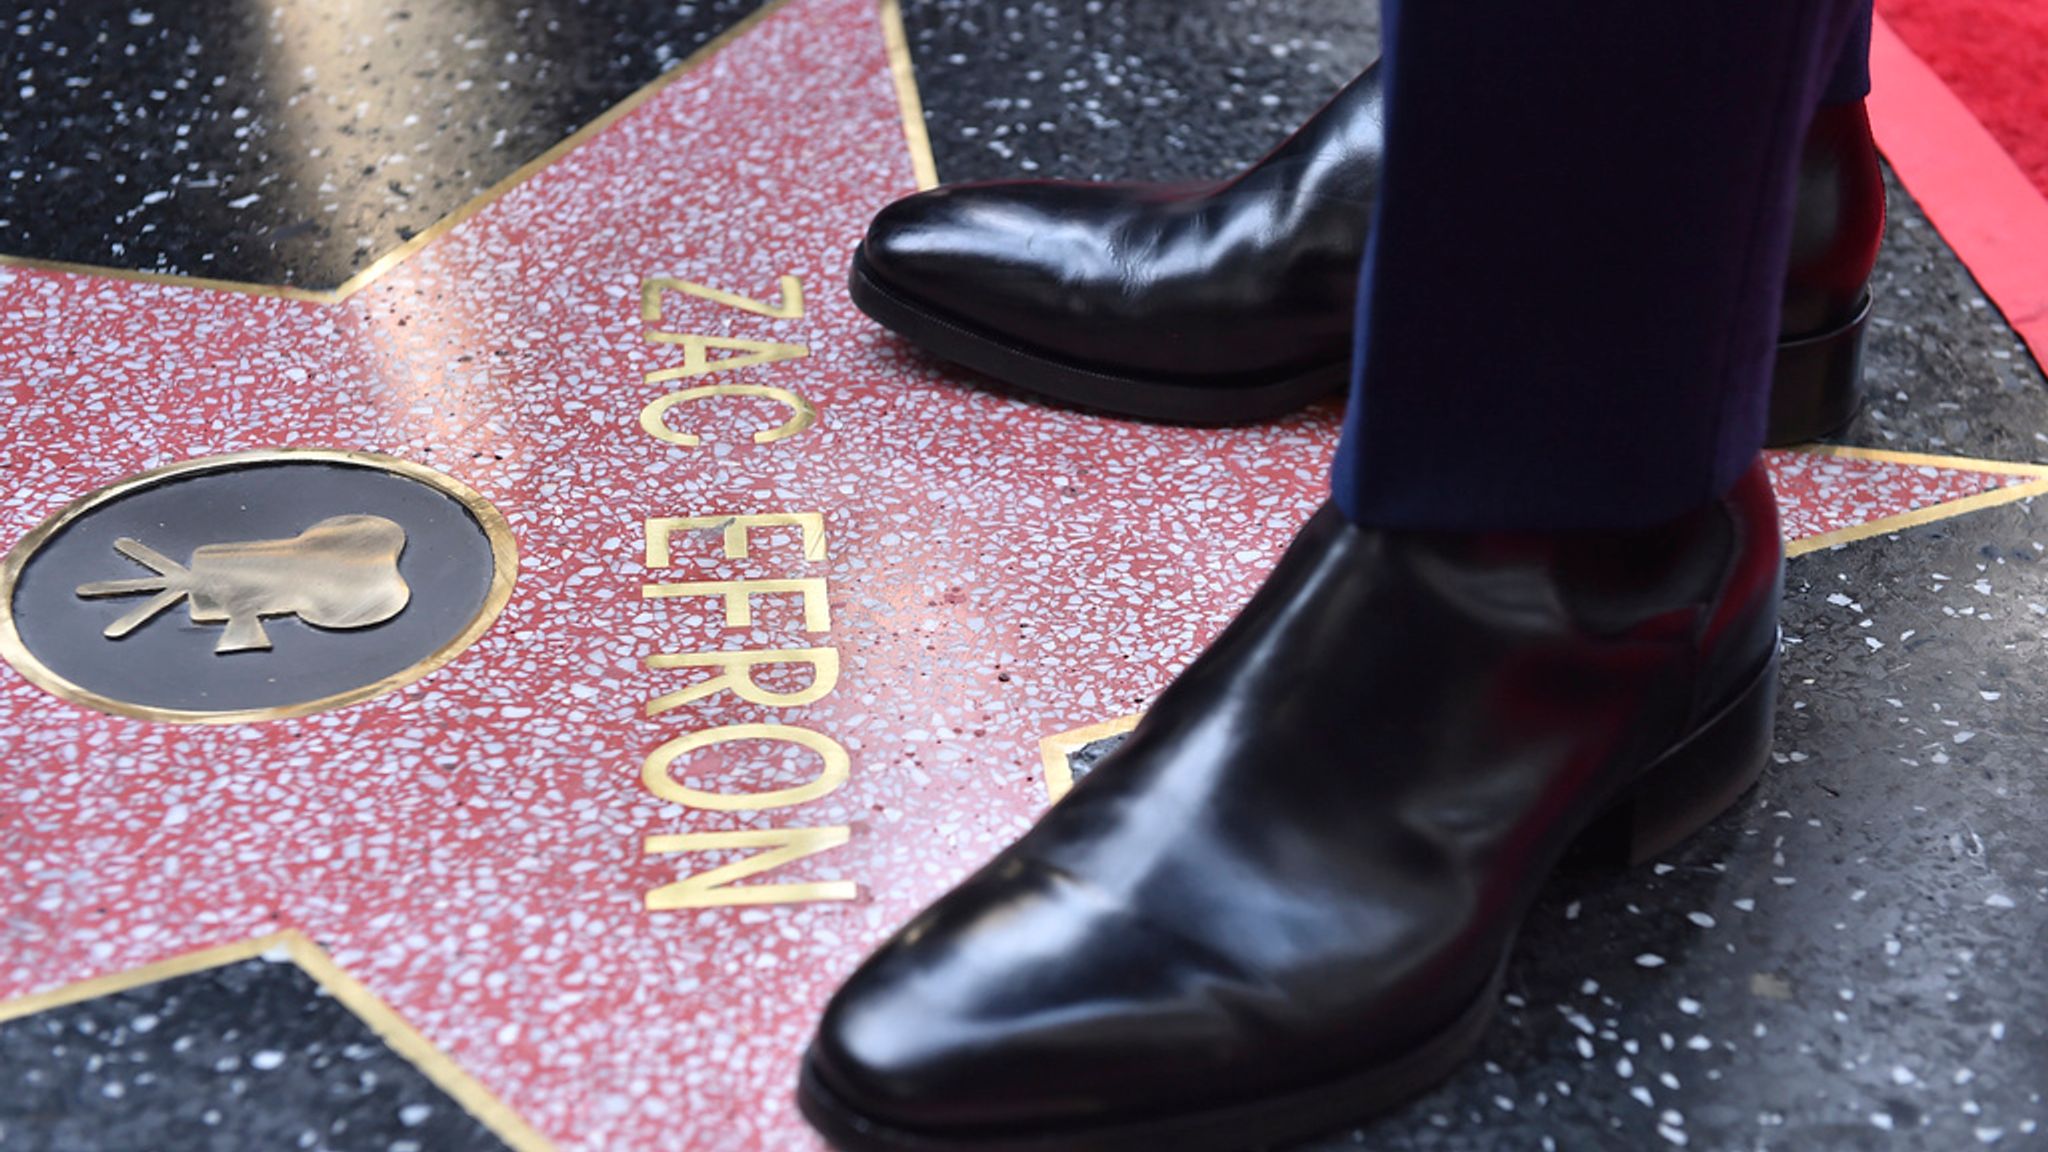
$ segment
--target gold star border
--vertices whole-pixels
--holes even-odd
[[[0,1003],[0,1024],[161,982],[257,958],[288,959],[364,1023],[394,1052],[409,1063],[515,1152],[552,1152],[550,1143],[391,1008],[350,975],[308,937],[293,929],[232,944],[196,951],[134,969],[98,977]]]
[[[699,48],[685,60],[642,87],[489,188],[332,289],[312,289],[119,268],[0,254],[0,266],[75,274],[146,283],[187,287],[337,306],[383,277],[421,250],[641,106],[788,5],[792,0],[771,0]],[[888,58],[917,186],[924,190],[937,185],[936,170],[898,0],[879,0],[879,12]]]

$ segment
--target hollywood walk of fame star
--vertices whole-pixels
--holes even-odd
[[[1047,799],[1036,769],[1044,735],[1141,707],[1232,614],[1322,496],[1339,421],[1332,405],[1263,427],[1221,431],[1135,426],[1036,405],[955,380],[867,325],[838,289],[848,251],[876,207],[916,186],[891,60],[872,0],[792,0],[465,219],[330,301],[26,268],[0,269],[10,488],[0,499],[0,541],[15,541],[73,497],[168,461],[299,444],[376,451],[446,470],[502,509],[520,542],[520,583],[502,619],[472,648],[423,681],[347,709],[255,725],[183,728],[82,711],[8,673],[0,684],[1,798],[18,816],[0,872],[8,946],[0,958],[0,997],[20,996],[285,929],[300,931],[544,1138],[566,1148],[649,1148],[712,1132],[719,1148],[809,1146],[788,1099],[796,1060],[823,997],[879,936],[1026,826]],[[2039,467],[1843,451],[1773,456],[1794,543],[1838,544],[1918,518],[2036,494],[2048,480]],[[674,804],[643,784],[650,755],[691,731],[782,722],[825,735],[849,754],[846,779],[800,804],[756,810]],[[647,852],[649,837],[757,835],[793,827],[833,831],[834,843],[770,877],[830,898],[761,907],[649,910],[647,895],[745,851]],[[787,710],[723,698],[648,713],[648,704],[698,676],[657,656],[832,647],[841,672],[824,698]],[[818,791],[816,761],[730,743],[670,761],[664,771],[698,795]],[[697,376],[650,380],[686,361],[642,321],[642,285],[669,276],[763,303],[750,310],[705,294],[663,296],[662,329],[708,336],[707,363],[771,346],[804,351]],[[649,563],[648,520],[821,513],[826,537],[814,551],[794,529],[756,531],[744,558],[721,549],[722,531],[678,532],[665,563]],[[824,579],[830,623],[814,631],[792,595],[758,596],[740,627],[714,597],[643,595],[643,587],[736,579]],[[671,406],[653,424],[703,437],[695,447],[649,434],[647,406],[672,389],[724,383],[793,392],[816,409],[816,424],[766,444],[751,435],[790,417],[773,395],[720,396]],[[801,315],[777,288],[790,275],[803,286]]]

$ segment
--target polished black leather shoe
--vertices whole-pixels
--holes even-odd
[[[1220,423],[1270,419],[1340,390],[1348,377],[1359,271],[1376,193],[1383,141],[1381,88],[1376,65],[1350,84],[1281,147],[1231,181],[1201,185],[1011,181],[945,187],[897,201],[877,215],[853,260],[849,283],[854,301],[867,315],[927,350],[1031,393],[1120,415],[1179,422]],[[1883,186],[1861,103],[1824,109],[1806,141],[1769,436],[1773,444],[1805,441],[1835,430],[1853,416],[1861,396],[1861,346],[1869,299],[1866,287],[1883,229]]]
[[[1759,466],[1727,498],[1657,531],[1556,537],[1437,535],[1364,530],[1328,507],[1312,519],[1242,614],[1164,694],[1134,733],[1019,841],[882,946],[832,999],[803,1065],[800,1106],[832,1143],[851,1152],[1218,1152],[1304,1137],[1391,1108],[1442,1079],[1472,1051],[1489,1022],[1518,929],[1538,890],[1570,848],[1635,860],[1674,844],[1739,798],[1769,757],[1782,548],[1769,483]]]

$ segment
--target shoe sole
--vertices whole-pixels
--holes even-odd
[[[1349,360],[1332,362],[1277,380],[1251,377],[1192,382],[1106,371],[1027,348],[941,312],[884,284],[856,249],[849,275],[850,296],[862,313],[929,352],[1032,394],[1126,418],[1182,424],[1223,425],[1272,420],[1342,391],[1349,378]],[[1777,344],[1766,446],[1779,447],[1821,439],[1843,429],[1859,411],[1864,395],[1862,351],[1872,300],[1867,292],[1854,319],[1836,330]]]
[[[1309,1138],[1382,1115],[1437,1085],[1467,1061],[1481,1042],[1498,1004],[1506,968],[1506,955],[1483,991],[1453,1022],[1414,1049],[1328,1084],[1227,1108],[1089,1129],[933,1133],[894,1126],[868,1118],[845,1103],[822,1080],[809,1053],[804,1058],[798,1095],[800,1108],[809,1122],[841,1152],[1215,1152],[1234,1152]],[[1681,842],[1732,806],[1756,782],[1768,760],[1777,694],[1778,655],[1775,643],[1770,658],[1730,702],[1616,793],[1576,838],[1594,858],[1636,864]]]
[[[857,249],[849,276],[849,291],[855,305],[869,317],[927,351],[1035,395],[1118,416],[1158,422],[1204,425],[1248,423],[1274,419],[1341,392],[1348,379],[1348,360],[1330,363],[1276,380],[1259,377],[1227,377],[1197,382],[1176,382],[1170,378],[1131,376],[1093,368],[1021,346],[947,315],[883,283]]]

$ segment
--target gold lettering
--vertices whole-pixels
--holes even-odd
[[[664,277],[643,279],[641,291],[641,313],[643,321],[651,324],[661,322],[661,292],[671,290],[753,314],[780,319],[796,319],[804,316],[804,299],[800,281],[794,275],[782,275],[778,281],[783,304],[777,306],[687,280]]]
[[[646,565],[650,568],[666,568],[672,565],[671,535],[685,531],[723,529],[724,553],[728,559],[746,559],[750,553],[748,529],[795,525],[801,529],[804,560],[813,561],[827,559],[824,518],[820,512],[751,515],[653,518],[646,522]]]
[[[677,431],[667,426],[666,415],[670,409],[685,403],[716,397],[741,396],[773,400],[789,408],[793,414],[787,422],[776,428],[754,431],[753,438],[756,443],[770,443],[794,437],[814,425],[818,417],[815,407],[796,393],[784,388],[749,384],[723,384],[699,386],[670,393],[652,402],[643,410],[640,420],[643,430],[655,438],[684,447],[696,447],[702,439],[693,433]]]
[[[851,829],[843,827],[751,830],[646,837],[645,855],[726,850],[765,849],[757,854],[683,879],[646,894],[644,904],[650,912],[748,905],[766,905],[855,900],[859,888],[851,881],[733,886],[741,881],[848,843]]]
[[[723,669],[717,675],[689,687],[657,697],[646,705],[645,713],[649,718],[726,690],[751,703],[772,707],[796,707],[821,700],[836,684],[840,668],[839,653],[830,647],[793,650],[746,651],[692,654],[658,654],[646,658],[648,667],[659,670],[686,667],[709,667]],[[751,670],[760,665],[787,665],[802,663],[812,666],[812,683],[800,691],[785,693],[765,689],[753,680]]]
[[[811,632],[827,632],[830,628],[826,581],[821,578],[804,578],[671,583],[642,585],[643,599],[653,599],[698,596],[715,596],[723,598],[727,628],[751,627],[753,620],[750,596],[769,594],[798,594],[803,598],[805,630]]]
[[[645,374],[645,381],[651,384],[742,369],[767,364],[807,357],[809,352],[807,345],[702,335],[693,333],[673,333],[657,331],[646,333],[647,339],[659,343],[681,345],[684,351],[684,364],[680,367],[659,370]],[[711,360],[706,353],[711,349],[735,351],[737,355]]]
[[[643,764],[643,783],[655,796],[694,808],[726,812],[784,808],[816,800],[831,794],[845,783],[850,773],[850,757],[843,747],[831,738],[811,730],[784,725],[740,724],[684,734],[660,746]],[[777,741],[793,744],[818,754],[823,766],[818,776],[806,784],[763,792],[734,795],[693,788],[678,782],[669,769],[677,759],[699,750],[745,740]]]
[[[785,808],[827,797],[848,782],[851,758],[840,743],[816,731],[784,725],[740,724],[684,734],[661,745],[643,762],[643,784],[653,795],[693,808],[734,813]],[[849,827],[745,830],[646,837],[644,853],[745,852],[749,855],[649,891],[643,901],[650,911],[855,900],[860,892],[852,881],[748,884],[743,882],[850,842]],[[812,704],[834,690],[842,667],[837,650],[823,647],[758,651],[654,654],[646,658],[651,669],[706,668],[710,676],[647,702],[646,715],[654,717],[725,691],[755,705],[783,708]],[[815,777],[792,787],[726,792],[688,786],[672,772],[678,761],[695,752],[739,741],[782,742],[817,755],[821,763]],[[748,559],[753,529],[797,528],[805,562],[827,560],[824,518],[819,512],[737,516],[651,518],[645,522],[647,567],[670,568],[674,534],[714,529],[721,531],[726,559]],[[791,413],[782,425],[753,431],[753,442],[766,445],[795,437],[818,423],[818,409],[792,389],[756,384],[719,383],[686,387],[655,399],[640,414],[641,429],[657,440],[689,449],[702,445],[700,435],[669,426],[671,409],[712,398],[749,398],[779,403]],[[649,329],[645,339],[682,348],[682,364],[646,373],[649,384],[727,373],[810,356],[807,344]],[[831,610],[824,578],[644,583],[643,598],[714,597],[722,599],[728,629],[753,625],[753,595],[798,595],[802,600],[804,628],[810,632],[829,632]],[[650,326],[663,324],[664,294],[671,292],[757,316],[794,321],[806,313],[799,278],[785,274],[778,279],[778,304],[674,277],[651,277],[641,280],[640,317]],[[797,691],[778,691],[755,681],[756,668],[809,665],[811,683]]]

